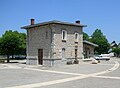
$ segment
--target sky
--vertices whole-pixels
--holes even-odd
[[[84,28],[84,32],[86,32],[90,37],[95,30],[96,29],[101,29],[101,30],[111,44],[112,41],[117,41],[115,42],[120,43],[120,0],[0,0],[0,36],[5,33],[6,30],[16,30],[20,32],[25,32],[26,34],[26,30],[19,28],[30,24],[30,19],[33,18],[35,19],[35,23],[39,23],[47,21],[58,20],[60,21],[74,23],[76,20],[80,20],[81,24],[84,24],[88,26]]]

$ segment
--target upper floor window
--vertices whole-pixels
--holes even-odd
[[[67,38],[67,31],[66,30],[62,30],[62,40],[66,40]]]
[[[48,31],[46,31],[46,36],[45,34],[47,40],[48,38]]]
[[[78,42],[79,38],[79,33],[75,32],[75,42]]]

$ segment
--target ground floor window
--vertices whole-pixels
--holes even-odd
[[[65,48],[62,48],[62,60],[65,60],[66,55],[65,57],[65,50],[66,52]]]

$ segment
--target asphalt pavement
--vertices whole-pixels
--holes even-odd
[[[91,64],[91,62],[80,62],[80,64],[74,65],[69,65],[53,67],[35,66],[27,65],[19,63],[12,63],[6,64],[8,63],[2,64],[0,64],[0,88],[62,88],[60,87],[65,88],[120,88],[120,66],[119,68],[120,59],[116,58],[113,58],[109,61],[101,61],[100,63],[96,64]]]

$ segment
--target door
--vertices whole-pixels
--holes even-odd
[[[43,65],[43,49],[38,49],[38,64]]]

